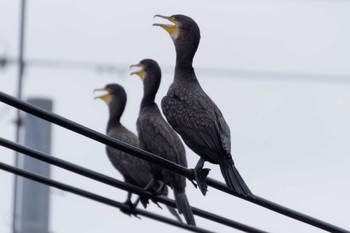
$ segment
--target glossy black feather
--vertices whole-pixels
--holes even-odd
[[[180,138],[172,128],[165,120],[162,116],[160,111],[154,100],[159,87],[161,76],[161,72],[158,65],[154,60],[146,59],[140,62],[145,72],[145,76],[143,81],[144,89],[144,95],[141,104],[139,114],[137,121],[137,129],[141,147],[146,150],[161,156],[166,159],[181,165],[187,167],[187,163],[185,149]],[[195,225],[193,214],[185,193],[186,181],[185,177],[155,165],[151,165],[151,168],[154,178],[163,182],[173,189],[176,202],[179,213],[184,214],[186,221],[189,225]]]
[[[194,20],[187,16],[181,15],[174,15],[169,18],[175,21],[176,33],[171,34],[176,50],[176,63],[174,80],[169,89],[161,104],[163,112],[167,120],[173,128],[177,131],[188,146],[203,159],[212,163],[219,164],[224,178],[228,187],[245,196],[253,196],[235,167],[231,154],[231,145],[230,130],[220,110],[207,94],[202,89],[197,79],[192,65],[193,59],[198,47],[200,39],[200,31],[198,26]],[[206,192],[205,185],[199,185],[204,196]],[[202,183],[206,180],[199,180],[197,175],[197,183]],[[194,170],[201,171],[201,167]]]
[[[227,159],[230,158],[230,131],[220,111],[214,103],[202,90],[198,84],[182,85],[182,86],[175,82],[171,85],[167,94],[162,100],[162,110],[168,121],[172,126],[181,136],[186,144],[195,152],[201,156],[207,161],[218,164]]]
[[[124,111],[127,99],[124,88],[117,84],[110,84],[105,87],[110,95],[110,99],[108,103],[109,111],[109,119],[107,125],[106,134],[109,136],[129,144],[136,147],[140,147],[138,137],[120,123],[120,119]],[[107,146],[106,151],[109,159],[112,164],[121,174],[126,182],[142,188],[146,187],[152,179],[149,163],[143,160],[122,151]],[[149,199],[141,197],[142,204],[146,207]],[[160,184],[156,184],[150,191],[155,191],[159,188]],[[167,190],[165,189],[162,195],[167,195]]]

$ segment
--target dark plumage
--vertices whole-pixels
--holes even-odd
[[[127,99],[126,93],[123,87],[117,84],[108,84],[102,89],[96,89],[108,92],[106,94],[98,97],[107,103],[109,110],[109,118],[106,131],[107,135],[136,147],[141,147],[137,136],[120,123],[120,119],[124,111]],[[126,182],[142,188],[145,188],[153,179],[150,169],[150,164],[146,161],[111,147],[107,146],[106,149],[108,157],[112,164],[121,174]],[[161,186],[161,182],[156,182],[148,189],[152,192],[156,192]],[[138,203],[132,204],[131,199],[132,194],[129,191],[126,203],[134,209]],[[140,201],[146,209],[149,200],[145,197],[140,197]],[[174,209],[169,208],[170,212],[175,213],[175,217],[181,220]],[[165,187],[161,195],[167,195],[168,191]]]
[[[134,72],[131,74],[137,74],[143,80],[144,92],[137,121],[137,129],[141,147],[146,150],[156,154],[164,158],[183,166],[187,167],[187,164],[185,150],[180,138],[162,116],[160,111],[155,101],[155,97],[159,87],[161,78],[161,71],[158,65],[154,60],[148,59],[144,59],[137,65],[133,65],[140,67],[141,71]],[[177,207],[180,214],[184,214],[186,221],[189,225],[195,225],[193,214],[185,193],[186,182],[186,178],[178,174],[154,165],[151,166],[152,173],[154,178],[163,182],[174,190],[174,194]]]
[[[202,89],[195,74],[192,64],[193,58],[197,50],[200,39],[200,31],[198,26],[194,20],[189,17],[182,15],[175,15],[168,17],[156,15],[158,17],[164,18],[172,22],[174,25],[154,24],[163,28],[169,33],[174,43],[176,51],[176,63],[174,80],[169,89],[167,95],[163,98],[161,103],[163,112],[171,126],[178,132],[186,144],[196,153],[201,157],[195,169],[195,176],[198,184],[203,194],[207,192],[206,177],[208,171],[202,168],[205,161],[220,165],[221,172],[229,188],[244,196],[248,196],[253,197],[253,195],[243,180],[235,166],[231,154],[231,147],[230,130],[220,110],[210,98]]]

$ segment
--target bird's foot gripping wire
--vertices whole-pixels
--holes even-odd
[[[195,181],[196,179],[196,185],[192,179],[192,182],[196,188],[198,187],[204,196],[206,195],[208,185],[207,184],[207,177],[209,173],[210,169],[206,168],[202,168],[196,169],[197,168],[193,169],[194,177]]]
[[[195,179],[197,184],[196,185],[192,179],[191,181],[197,189],[197,186],[205,197],[206,194],[208,185],[207,184],[207,177],[209,173],[210,169],[206,168],[203,168],[205,161],[203,158],[200,158],[197,164],[193,170],[193,179]]]
[[[159,184],[159,188],[152,192],[153,196],[157,196],[162,195],[163,192],[166,187],[165,186],[164,182],[162,182]],[[144,191],[151,191],[154,186],[158,184],[156,180],[157,179],[152,178],[149,183],[148,183],[144,189]],[[151,198],[152,202],[156,204],[161,210],[162,208],[158,203],[157,201]]]
[[[165,183],[163,182],[161,182],[159,188],[155,191],[153,192],[154,196],[158,196],[162,195],[166,187]],[[152,199],[153,203],[154,202],[161,210],[162,208],[156,201]]]
[[[131,199],[128,199],[125,203],[124,201],[124,205],[126,205],[126,207],[122,207],[120,208],[121,212],[130,216],[134,216],[140,219],[141,218],[137,215],[136,211],[136,207],[138,203],[138,201],[134,203],[132,203]]]
[[[165,190],[166,186],[164,182],[160,182],[160,186],[159,187],[154,193],[154,195],[158,196],[163,194],[164,190]]]

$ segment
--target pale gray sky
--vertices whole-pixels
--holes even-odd
[[[345,228],[350,229],[348,217],[350,213],[350,161],[349,156],[350,120],[350,27],[350,1],[309,0],[305,1],[250,0],[220,1],[115,1],[109,0],[97,1],[28,0],[26,58],[103,62],[121,64],[124,69],[144,58],[152,58],[158,61],[161,67],[172,67],[175,59],[174,47],[167,33],[158,27],[152,27],[154,14],[170,15],[180,13],[190,16],[200,25],[202,38],[194,63],[200,83],[221,109],[231,129],[233,155],[239,170],[253,192],[262,197]],[[125,73],[120,75],[101,74],[90,71],[29,67],[25,76],[24,97],[48,97],[54,99],[54,112],[100,132],[104,132],[107,118],[107,109],[104,103],[93,100],[92,89],[103,87],[107,83],[116,82],[124,86],[128,94],[127,108],[122,120],[126,126],[135,132],[135,124],[142,92],[142,84],[140,80]],[[57,233],[80,231],[86,233],[123,231],[186,232],[145,218],[141,220],[126,216],[116,209],[67,193],[55,190],[52,193],[51,231]],[[206,198],[188,182],[187,192],[190,203],[195,206],[270,232],[323,232],[317,229],[220,192],[210,187]],[[54,125],[53,132],[53,155],[69,161],[117,178],[121,178],[109,163],[102,144],[87,139]],[[0,0],[0,48],[4,44],[8,55],[14,58],[17,54],[18,32],[18,1]],[[125,201],[126,193],[69,173],[54,167],[52,178],[99,193],[119,201]],[[0,171],[0,181],[3,187],[0,202],[0,232],[11,233],[13,175]],[[329,82],[319,81],[313,76],[314,80],[301,81],[299,76],[270,78],[264,73],[252,75],[225,74],[217,75],[205,73],[204,69],[213,69],[303,73],[329,75]],[[14,139],[14,121],[15,111],[0,104],[0,126],[1,138]],[[15,95],[16,73],[15,66],[0,71],[0,90]],[[221,232],[235,232],[230,228],[196,217],[198,226]],[[165,72],[156,101],[160,102],[172,80],[172,72]],[[0,161],[14,165],[13,152],[0,147]],[[193,168],[199,157],[187,149],[189,166]],[[205,164],[212,169],[210,176],[222,181],[218,167]],[[152,204],[148,209],[171,217],[166,209],[160,210]],[[349,82],[338,82],[337,75],[344,75],[349,78]]]

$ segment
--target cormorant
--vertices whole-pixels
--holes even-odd
[[[195,178],[204,196],[207,190],[206,177],[209,171],[203,169],[205,160],[220,165],[221,172],[229,188],[244,196],[254,197],[252,193],[249,189],[240,175],[234,164],[231,153],[231,147],[230,130],[220,110],[207,94],[202,89],[196,77],[192,63],[200,41],[200,30],[196,22],[191,18],[187,16],[178,14],[169,17],[158,15],[154,16],[166,19],[173,23],[172,25],[164,24],[152,24],[155,26],[159,26],[166,30],[170,35],[174,43],[176,51],[176,60],[175,73],[173,82],[169,88],[167,94],[162,100],[161,104],[163,112],[171,126],[178,132],[186,144],[196,153],[201,157],[194,170]]]
[[[140,107],[139,115],[137,121],[137,130],[141,148],[146,150],[185,167],[187,167],[186,152],[180,138],[162,116],[160,111],[155,101],[155,97],[159,87],[161,78],[161,71],[159,65],[154,60],[148,59],[144,59],[139,64],[130,66],[133,67],[140,67],[139,71],[132,72],[131,74],[137,74],[143,81],[144,92]],[[184,214],[187,224],[191,225],[195,225],[195,220],[185,192],[186,182],[186,178],[185,177],[155,165],[151,166],[152,173],[154,178],[163,182],[174,190],[174,195],[177,207],[180,214]]]
[[[124,111],[126,105],[127,97],[126,93],[123,87],[117,84],[107,84],[104,88],[94,90],[97,91],[105,91],[106,94],[96,97],[101,99],[108,104],[109,112],[109,118],[106,131],[107,135],[136,147],[140,147],[140,145],[138,137],[121,124],[120,119]],[[147,161],[143,160],[119,150],[106,146],[106,151],[109,159],[112,164],[121,174],[124,178],[125,182],[142,188],[148,186],[153,179],[150,169],[150,165]],[[136,208],[139,199],[141,202],[145,209],[148,203],[148,198],[144,197],[140,197],[134,204],[131,201],[132,192],[128,192],[127,200],[124,202],[132,208]],[[153,182],[153,184],[148,190],[154,193],[161,187],[161,182]],[[168,207],[169,211],[180,221],[182,221],[173,207]],[[167,196],[168,190],[165,188],[162,193],[162,195]],[[127,211],[122,211],[129,214]]]

